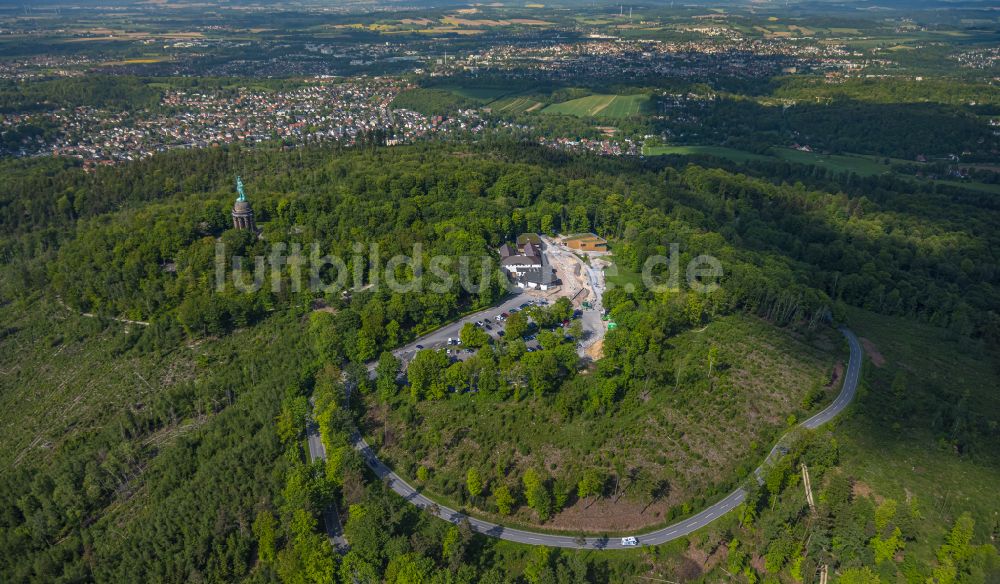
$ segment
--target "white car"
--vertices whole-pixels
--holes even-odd
[[[628,547],[638,546],[638,541],[636,537],[631,536],[627,537],[623,537],[621,540],[621,545]]]

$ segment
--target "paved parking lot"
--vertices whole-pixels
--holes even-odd
[[[418,350],[425,349],[440,349],[449,348],[453,350],[459,349],[456,356],[462,360],[473,354],[466,351],[464,347],[448,346],[448,338],[457,339],[461,328],[467,323],[481,321],[489,324],[492,329],[487,331],[495,339],[499,338],[497,333],[503,329],[503,323],[496,321],[495,317],[505,312],[509,313],[511,309],[520,309],[520,305],[529,302],[536,301],[535,297],[523,292],[519,292],[497,306],[468,315],[456,321],[442,327],[392,352],[405,364],[410,361]],[[528,347],[537,346],[537,341],[530,341]]]

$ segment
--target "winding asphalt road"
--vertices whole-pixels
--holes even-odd
[[[437,505],[406,482],[379,460],[375,453],[359,434],[352,436],[353,445],[362,455],[373,472],[397,493],[408,501],[446,521],[457,523],[468,520],[474,531],[490,536],[525,544],[569,548],[610,549],[626,549],[621,543],[620,538],[590,537],[582,539],[566,535],[556,535],[506,527],[472,517],[447,507]],[[741,504],[747,493],[740,487],[721,500],[693,516],[668,526],[649,532],[636,535],[640,545],[655,545],[664,543],[691,533],[709,524]],[[862,363],[862,351],[856,336],[848,329],[840,328],[850,346],[850,358],[842,389],[836,399],[823,410],[800,424],[798,428],[813,429],[829,421],[849,405],[855,394]],[[770,452],[762,465],[754,471],[760,481],[765,468],[784,455],[783,442],[794,430],[784,435]]]
[[[344,536],[338,513],[335,504],[330,504],[323,511],[324,523],[328,538],[335,551],[345,554],[350,546]],[[326,451],[321,439],[316,422],[310,418],[307,424],[307,447],[310,461],[323,460],[327,458]],[[310,411],[314,405],[310,398]]]

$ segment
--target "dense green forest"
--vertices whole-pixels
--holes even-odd
[[[940,78],[914,79],[898,78],[889,80],[881,79],[848,79],[832,82],[816,77],[797,76],[780,79],[771,93],[775,97],[810,101],[838,99],[888,104],[931,103],[954,105],[1000,105],[1000,90],[996,86],[984,83],[972,83]]]
[[[383,260],[420,242],[428,255],[483,255],[520,232],[592,230],[620,241],[619,260],[632,271],[676,241],[687,259],[702,252],[717,255],[726,266],[723,305],[744,306],[786,322],[813,318],[841,301],[888,314],[913,316],[967,334],[998,339],[994,214],[988,195],[883,177],[831,179],[808,168],[787,167],[773,179],[664,161],[618,161],[568,157],[539,148],[502,142],[485,148],[496,156],[460,157],[428,145],[360,153],[322,149],[240,151],[236,148],[206,152],[175,153],[89,175],[61,161],[9,162],[3,181],[5,237],[1,243],[10,278],[4,280],[17,291],[45,281],[71,305],[91,311],[148,320],[180,311],[194,324],[212,304],[212,327],[228,325],[276,302],[302,303],[286,285],[276,294],[266,285],[257,295],[210,295],[198,282],[213,271],[214,236],[223,236],[234,255],[267,254],[267,241],[307,244],[322,241],[323,252],[349,256],[355,242],[378,243]],[[255,186],[255,209],[264,228],[264,237],[254,241],[227,230],[231,177],[239,171]],[[494,286],[472,298],[455,284],[456,303],[428,298],[409,302],[425,321],[399,315],[400,330],[431,326],[462,305],[487,305],[499,292]],[[351,305],[374,300],[388,306],[401,300],[366,293]],[[368,326],[371,334],[394,319],[384,315]],[[53,258],[48,268],[33,259]]]
[[[87,106],[121,108],[154,106],[159,100],[161,92],[136,78],[126,77],[113,77],[90,76],[86,77],[30,83],[22,83],[7,81],[0,85],[0,112],[19,112],[35,110],[46,110],[55,107]]]
[[[450,144],[381,148],[217,149],[170,153],[90,173],[63,160],[4,161],[0,187],[3,333],[4,395],[33,383],[19,360],[103,343],[93,362],[128,360],[132,366],[107,380],[124,388],[152,382],[162,390],[124,397],[58,438],[42,434],[46,447],[5,454],[13,469],[3,474],[0,532],[6,550],[0,568],[4,581],[214,581],[357,582],[627,581],[654,567],[679,575],[682,546],[728,550],[727,568],[753,582],[763,573],[798,578],[822,559],[840,569],[843,581],[880,569],[887,576],[918,513],[909,505],[873,504],[836,471],[840,455],[826,434],[802,443],[741,512],[706,535],[633,556],[531,549],[472,536],[467,526],[450,526],[417,513],[368,476],[347,442],[355,418],[364,414],[359,400],[342,405],[346,386],[416,402],[443,398],[442,387],[476,383],[485,399],[553,400],[578,415],[610,415],[633,399],[649,378],[668,388],[678,377],[666,355],[673,337],[726,314],[747,313],[799,335],[852,316],[854,308],[931,324],[990,360],[999,339],[996,207],[984,194],[884,177],[834,177],[800,165],[725,171],[669,159],[615,160],[559,153],[526,143],[501,140],[472,145]],[[428,352],[411,366],[407,386],[399,386],[388,358],[371,384],[363,364],[466,311],[492,304],[503,294],[498,278],[475,294],[455,285],[442,292],[394,292],[385,287],[321,294],[290,286],[291,269],[267,272],[261,289],[243,294],[231,280],[214,292],[215,246],[221,240],[231,256],[267,255],[279,244],[320,242],[323,252],[351,257],[357,243],[377,246],[380,261],[421,244],[426,255],[493,257],[499,244],[525,232],[591,231],[615,243],[615,262],[632,273],[677,242],[684,262],[698,254],[714,254],[726,269],[720,288],[710,295],[612,289],[603,300],[620,327],[607,337],[606,355],[587,376],[578,374],[571,343],[554,335],[520,364],[503,360],[519,350],[516,337],[456,372]],[[919,546],[942,547],[912,568],[917,581],[938,569],[956,581],[983,582],[997,571],[995,548],[981,543],[998,526],[956,514],[937,533],[921,528]],[[953,408],[931,394],[925,407],[939,416],[933,432],[965,465],[996,465],[995,409]],[[260,238],[231,229],[232,180],[241,174],[261,228]],[[814,485],[822,485],[822,522],[799,522],[802,504],[795,460],[815,468]],[[346,513],[345,533],[353,550],[341,558],[331,553],[319,526],[320,511],[332,503]],[[330,458],[326,466],[308,464],[303,442],[311,399]],[[554,486],[538,478],[522,481],[526,505],[545,511]],[[480,384],[505,368],[517,381],[489,390]],[[350,275],[368,283],[373,275],[368,262],[350,262]],[[533,315],[541,323],[563,317],[556,308]],[[22,400],[25,415],[40,416],[37,403]],[[124,325],[109,316],[148,321],[149,326]]]
[[[412,110],[428,115],[436,116],[449,114],[461,109],[478,107],[482,101],[464,97],[450,91],[439,89],[429,89],[419,88],[405,91],[399,94],[393,101],[393,107]]]
[[[986,2],[656,3],[288,3],[42,2],[0,9],[0,550],[0,583],[491,584],[1000,584],[1000,100],[997,8]],[[561,289],[513,291],[499,249],[528,235],[593,234],[606,238],[608,254],[569,254],[544,244]],[[254,213],[254,229],[233,229],[237,176]],[[703,255],[717,259],[721,274],[684,274]],[[803,421],[834,409],[836,416],[811,431]],[[541,534],[561,535],[566,548],[537,546]],[[856,391],[846,408],[836,402],[856,379]],[[423,496],[399,497],[401,478]],[[488,535],[472,529],[477,520],[498,524]],[[437,513],[447,506],[473,521]]]
[[[932,157],[960,156],[969,161],[992,161],[998,141],[988,125],[969,108],[935,103],[872,103],[838,97],[835,103],[800,103],[790,106],[766,106],[744,98],[716,100],[709,104],[707,110],[692,110],[697,122],[659,123],[676,134],[692,136],[688,140],[712,142],[760,153],[773,145],[803,144],[826,151],[846,153],[860,153],[912,160],[921,155]]]

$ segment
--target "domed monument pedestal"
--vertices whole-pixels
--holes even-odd
[[[243,184],[241,178],[237,176],[236,184],[237,186],[238,197],[234,204],[232,212],[233,224],[234,228],[238,230],[250,230],[252,231],[256,229],[252,207],[246,199]]]

